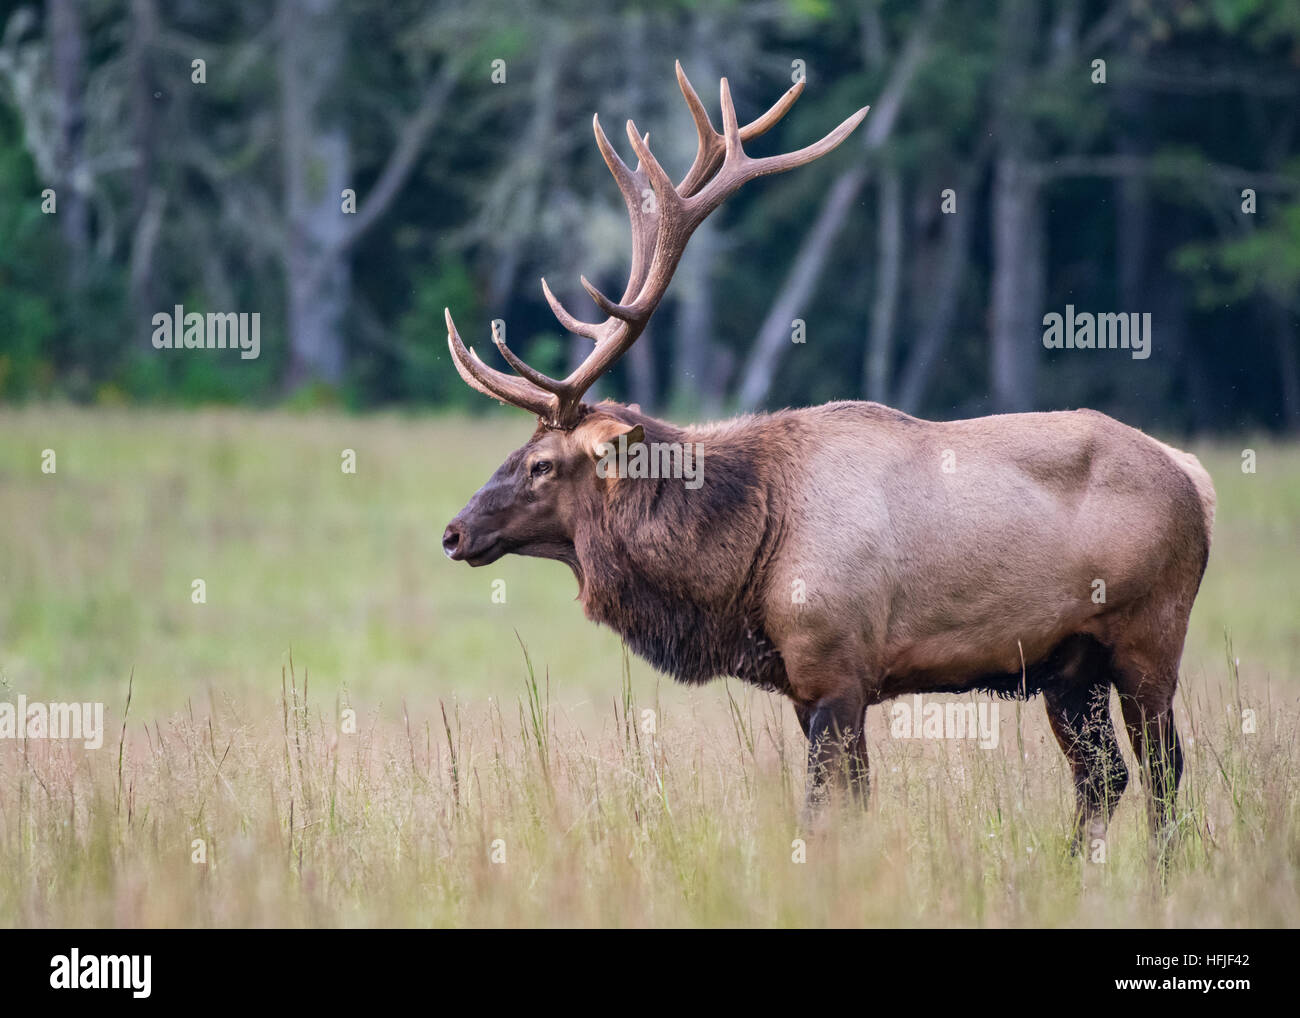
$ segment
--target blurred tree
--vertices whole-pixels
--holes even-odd
[[[288,389],[337,394],[361,407],[402,399],[479,408],[448,364],[440,309],[454,304],[486,357],[491,319],[504,319],[521,354],[557,373],[583,354],[583,340],[562,334],[534,281],[544,274],[565,303],[596,318],[577,277],[616,291],[629,270],[627,216],[590,135],[593,110],[627,158],[621,122],[632,117],[674,174],[689,166],[696,141],[671,70],[680,58],[716,116],[716,78],[727,75],[742,115],[765,106],[799,68],[810,84],[796,111],[755,149],[796,148],[861,104],[874,107],[860,132],[818,172],[775,177],[743,193],[694,237],[663,309],[602,391],[685,416],[866,395],[930,416],[1090,404],[1143,426],[1190,430],[1300,427],[1300,7],[1291,0],[980,0],[967,4],[873,0],[845,7],[804,0],[554,3],[374,0],[168,0],[0,2],[0,238],[0,396],[61,395],[79,399],[277,400]],[[256,361],[153,350],[150,318],[173,306],[262,313],[263,356]],[[1070,304],[1082,310],[1153,313],[1155,353],[1150,361],[1042,349],[1042,316]],[[806,344],[791,344],[793,320],[806,321]],[[57,213],[41,213],[44,189],[57,192]]]

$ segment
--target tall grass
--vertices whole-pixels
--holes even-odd
[[[306,678],[289,669],[282,699],[251,704],[222,697],[164,720],[130,722],[121,785],[113,756],[49,741],[0,744],[0,915],[15,925],[857,925],[1293,925],[1300,914],[1300,803],[1295,704],[1267,706],[1264,727],[1244,737],[1228,680],[1182,710],[1189,759],[1180,802],[1180,834],[1167,875],[1156,863],[1139,792],[1125,795],[1100,861],[1072,859],[1065,850],[1072,795],[1067,769],[1036,710],[1022,715],[1025,752],[1017,751],[1014,714],[1003,717],[1000,748],[984,751],[967,742],[904,742],[890,738],[882,716],[872,716],[873,794],[865,815],[838,804],[809,829],[801,819],[802,737],[766,695],[733,688],[724,709],[642,704],[625,687],[605,713],[548,708],[543,687],[521,661],[520,691],[510,711],[499,701],[453,705],[444,716],[360,717],[351,735],[338,722],[346,697],[329,713],[309,696]]]
[[[0,678],[0,699],[104,700],[109,732],[100,751],[65,742],[0,740],[0,922],[13,925],[504,925],[1295,926],[1300,919],[1300,696],[1293,595],[1282,581],[1298,571],[1284,528],[1300,517],[1300,453],[1282,446],[1264,449],[1260,476],[1234,475],[1235,449],[1201,449],[1220,489],[1220,523],[1176,705],[1188,760],[1180,797],[1180,834],[1166,875],[1156,864],[1136,774],[1113,819],[1102,862],[1074,860],[1065,852],[1074,796],[1069,773],[1037,703],[1002,705],[998,747],[985,750],[968,741],[893,739],[882,708],[868,712],[873,797],[865,814],[838,806],[810,828],[801,817],[805,746],[787,704],[732,681],[689,690],[657,678],[582,618],[568,573],[556,564],[505,561],[484,572],[450,566],[436,550],[441,526],[524,428],[498,423],[236,414],[93,414],[45,409],[0,413]],[[359,475],[339,475],[339,449],[358,450]],[[39,474],[40,450],[59,448],[59,474]],[[208,579],[208,604],[190,602],[191,577]],[[491,579],[506,580],[507,603],[492,601]]]

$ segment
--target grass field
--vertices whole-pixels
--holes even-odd
[[[0,923],[8,925],[512,925],[1297,926],[1300,918],[1300,448],[1254,440],[1194,449],[1214,476],[1220,501],[1213,553],[1191,626],[1177,706],[1188,757],[1181,801],[1182,834],[1166,878],[1154,866],[1136,781],[1115,816],[1103,862],[1082,864],[1063,853],[1074,790],[1039,703],[999,703],[998,745],[892,738],[883,709],[869,711],[873,792],[866,815],[832,814],[814,831],[800,827],[803,744],[788,704],[733,682],[685,690],[625,657],[617,637],[584,620],[570,571],[558,564],[508,558],[480,571],[444,560],[439,541],[446,522],[530,427],[518,412],[479,421],[422,418],[98,411],[37,407],[0,413],[0,701],[103,701],[108,733],[100,750],[58,740],[0,740]],[[1256,472],[1240,468],[1245,447],[1256,450]],[[356,474],[340,470],[346,449],[355,451]],[[54,450],[56,472],[42,473],[43,451]],[[192,601],[194,580],[204,580],[206,604]]]

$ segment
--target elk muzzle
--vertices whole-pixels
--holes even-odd
[[[444,532],[442,543],[444,552],[452,561],[464,561],[475,567],[490,564],[502,556],[508,548],[496,530],[472,525],[466,518],[466,514],[463,510],[450,523]]]

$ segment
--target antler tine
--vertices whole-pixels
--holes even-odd
[[[583,336],[597,342],[603,333],[604,323],[591,323],[580,320],[571,315],[550,289],[545,279],[541,278],[541,284],[544,296],[553,312],[563,327],[574,334]]]
[[[746,179],[781,172],[804,165],[817,159],[838,147],[861,122],[869,112],[870,107],[863,107],[844,121],[830,133],[817,142],[793,152],[749,160],[751,171]]]
[[[862,108],[819,141],[795,152],[755,159],[744,153],[743,142],[766,132],[783,117],[803,91],[803,82],[795,84],[765,114],[741,128],[726,77],[720,83],[723,131],[718,133],[678,61],[677,78],[697,129],[699,144],[693,166],[677,188],[650,149],[648,135],[641,135],[630,119],[626,131],[639,162],[634,171],[615,152],[596,117],[592,121],[597,144],[627,205],[633,240],[632,266],[622,302],[615,303],[583,276],[580,283],[608,318],[599,323],[581,321],[568,312],[542,279],[543,294],[563,328],[594,341],[595,349],[561,382],[531,367],[511,351],[494,327],[493,338],[503,358],[518,374],[511,376],[489,367],[464,345],[447,310],[448,343],[457,372],[474,389],[537,414],[549,428],[572,428],[578,423],[584,394],[637,340],[662,299],[693,231],[724,199],[750,179],[804,165],[835,149],[858,125],[869,110]],[[642,203],[647,183],[655,196],[655,209],[646,209]]]
[[[598,118],[593,118],[593,127],[599,149],[618,185],[624,200],[632,231],[632,256],[628,282],[623,297],[624,301],[631,300],[643,285],[646,270],[652,258],[658,231],[647,224],[647,212],[643,209],[643,188],[649,182],[644,161],[639,161],[636,171],[630,171],[613,148],[599,124]],[[648,131],[641,139],[642,147],[648,150],[649,136]]]
[[[630,169],[613,148],[601,126],[597,115],[593,115],[593,130],[599,151],[615,179],[621,193],[628,204],[639,203],[640,194],[636,184],[636,174]]]
[[[720,160],[721,150],[717,143],[718,137],[706,110],[678,61],[676,65],[677,80],[696,127],[698,138],[697,152],[691,168],[678,186],[678,190],[685,197],[692,195],[701,183],[710,176]]]
[[[722,77],[720,84],[720,100],[723,122],[723,133],[725,144],[725,154],[724,165],[738,160],[742,161],[748,158],[743,151],[736,114],[730,92],[729,83],[726,77]]]
[[[646,283],[659,259],[662,248],[658,240],[664,233],[664,222],[681,222],[683,203],[669,176],[647,145],[648,134],[643,137],[632,120],[628,120],[626,127],[628,136],[640,162],[641,171],[653,190],[658,206],[655,212],[656,225],[653,231],[646,226],[646,214],[641,211],[641,203],[625,193],[633,231],[634,251],[633,264],[623,303],[616,303],[605,295],[583,275],[579,280],[593,300],[609,317],[631,323],[648,317],[662,295],[651,288],[651,296],[645,299]],[[610,147],[609,152],[623,169],[627,167]],[[626,342],[630,343],[640,331],[638,327]]]
[[[700,134],[701,153],[697,153],[697,164],[681,187],[674,189],[660,164],[629,120],[627,133],[660,205],[653,255],[638,293],[621,305],[614,304],[584,278],[582,282],[594,301],[613,319],[621,319],[620,326],[598,342],[595,350],[565,380],[564,402],[575,401],[636,341],[662,298],[691,234],[703,219],[741,185],[759,175],[778,172],[811,161],[837,147],[867,114],[864,108],[818,142],[794,153],[757,160],[746,155],[727,78],[719,82],[724,131],[720,135],[714,130],[679,64],[679,80]],[[721,153],[721,163],[694,193],[687,193],[686,184],[695,175],[706,145]],[[803,91],[796,85],[753,126],[755,135],[773,126]]]
[[[616,303],[608,298],[584,276],[580,276],[580,282],[592,299],[609,317],[627,320],[634,316],[630,308]]]
[[[735,126],[736,120],[728,83],[724,77],[721,87],[726,152],[723,164],[702,188],[688,200],[693,222],[699,223],[740,186],[757,177],[786,171],[813,161],[838,147],[859,124],[869,111],[869,107],[862,108],[817,142],[794,152],[755,159],[744,153],[739,130]]]
[[[776,103],[762,115],[740,129],[741,141],[750,141],[766,133],[781,120],[801,95],[806,83],[802,80],[790,87]]]
[[[633,121],[629,119],[626,126],[627,135],[640,162],[643,172],[654,191],[656,198],[661,206],[668,204],[680,204],[680,198],[667,173],[649,148],[647,140],[643,140]]]
[[[485,364],[472,350],[466,348],[455,326],[449,309],[445,309],[445,318],[448,331],[448,342],[454,366],[464,381],[477,391],[492,398],[500,400],[551,419],[561,400],[557,394],[547,392],[528,381],[496,370]],[[505,344],[497,343],[503,350]]]
[[[563,383],[551,378],[531,367],[511,351],[506,344],[504,338],[498,331],[494,322],[493,327],[493,340],[502,356],[519,375],[546,392],[560,395],[563,390]]]
[[[684,199],[693,196],[702,184],[708,180],[722,163],[725,152],[724,138],[714,128],[706,110],[678,60],[676,64],[677,79],[695,124],[698,137],[697,154],[690,170],[677,187]],[[762,136],[784,117],[804,90],[804,82],[800,81],[790,87],[779,100],[762,115],[739,129],[742,142]]]

